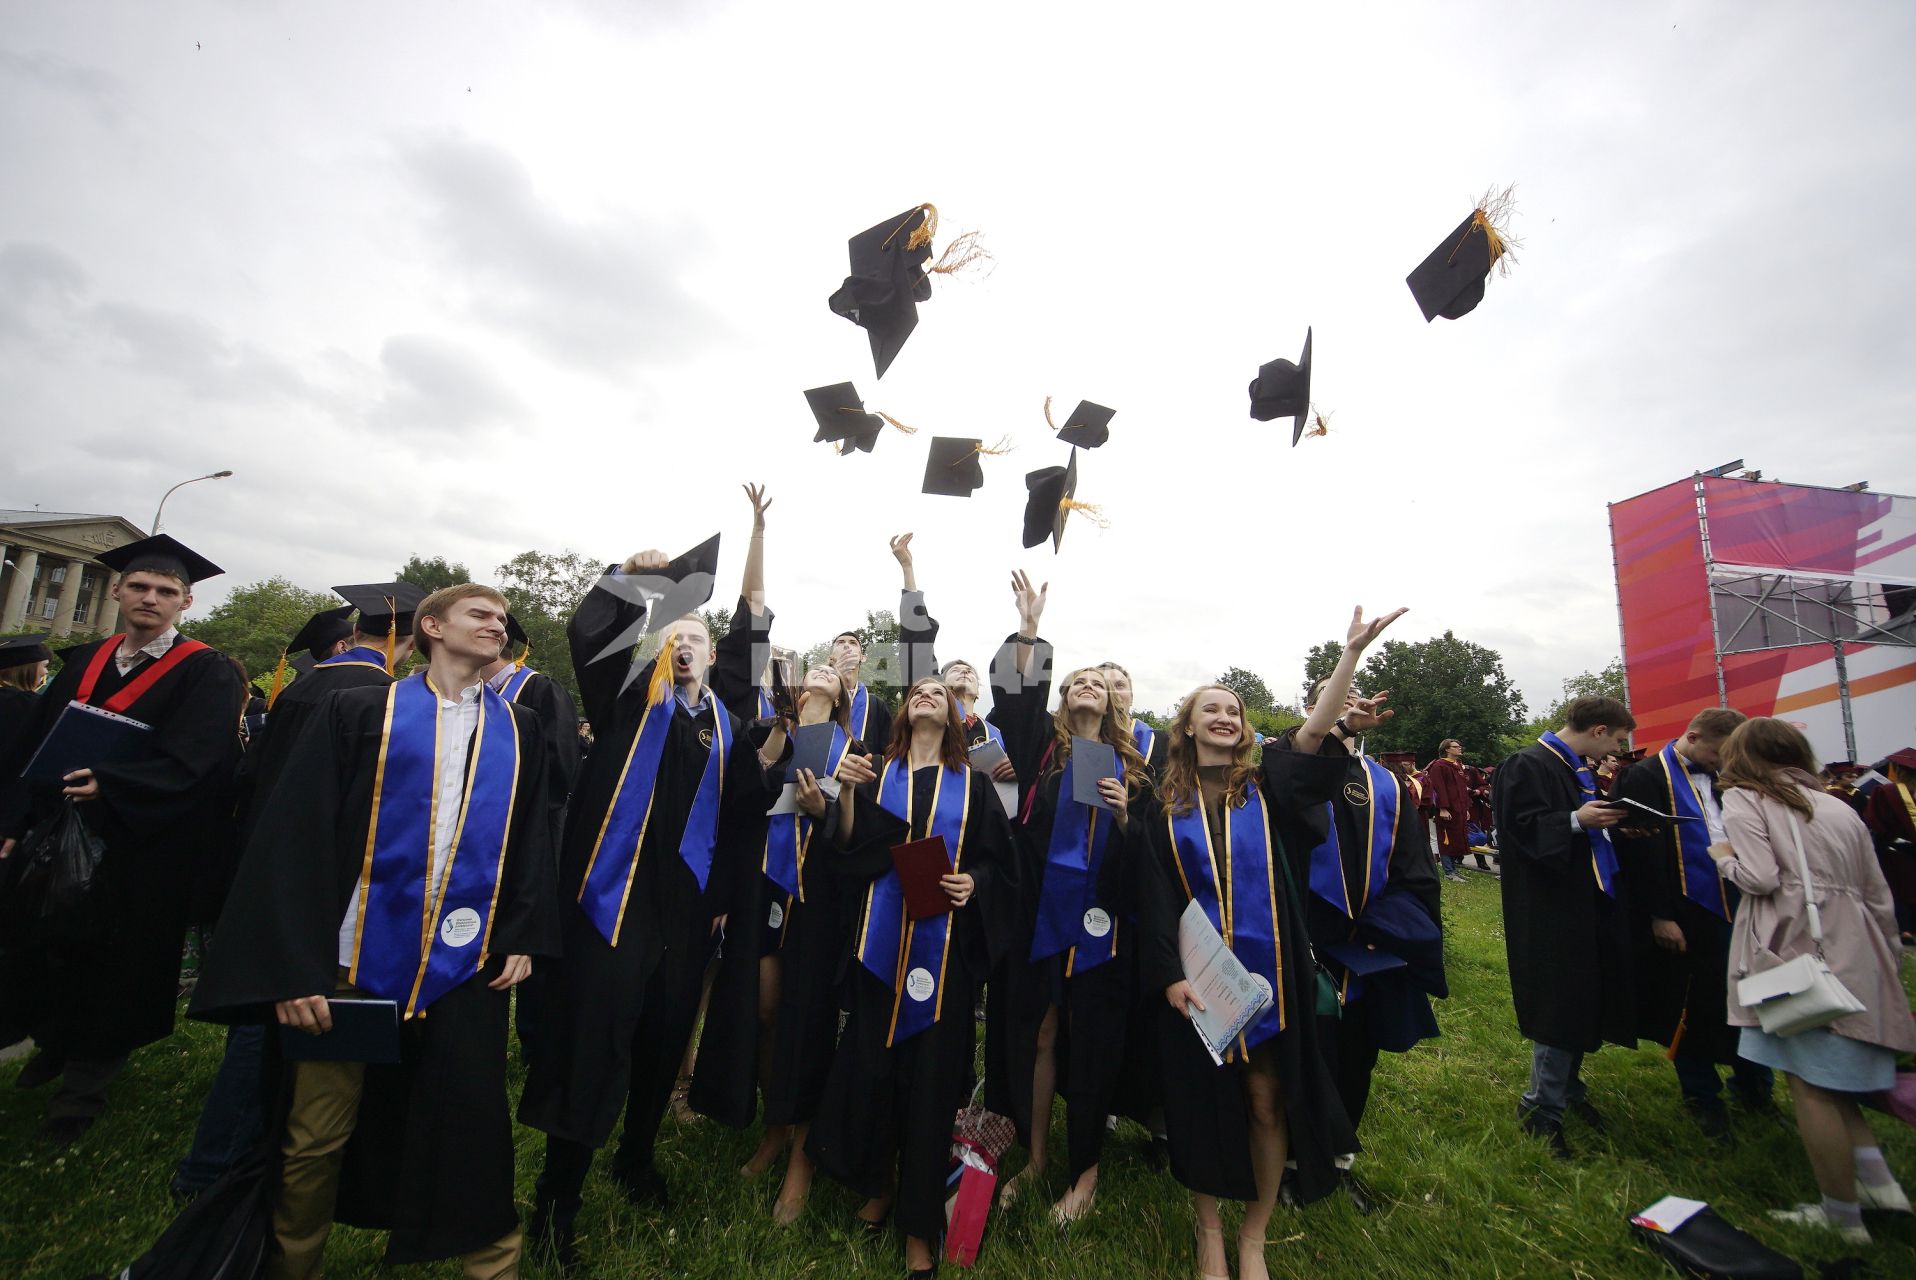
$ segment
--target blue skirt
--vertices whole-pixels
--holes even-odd
[[[1895,1085],[1896,1052],[1883,1046],[1844,1037],[1823,1026],[1788,1037],[1775,1036],[1756,1027],[1742,1027],[1737,1050],[1742,1059],[1794,1075],[1822,1089],[1844,1093],[1873,1093],[1890,1089]]]

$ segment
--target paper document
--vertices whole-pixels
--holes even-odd
[[[1224,1051],[1272,999],[1265,983],[1238,961],[1211,923],[1201,904],[1194,899],[1188,904],[1179,921],[1178,941],[1182,973],[1206,1009],[1189,1009],[1190,1021],[1215,1063],[1222,1063]]]
[[[972,769],[985,773],[989,777],[998,764],[1009,759],[1001,744],[987,738],[972,748],[968,754]],[[1015,818],[1019,785],[1015,782],[1001,782],[993,778],[993,785],[1007,818]]]
[[[801,813],[797,798],[798,784],[794,782],[787,782],[783,786],[777,800],[767,812],[767,816]],[[837,800],[840,794],[842,785],[838,779],[827,777],[820,777],[815,780],[818,787],[828,800]]]
[[[1668,1234],[1674,1231],[1707,1206],[1707,1202],[1675,1196],[1666,1196],[1631,1218],[1634,1224],[1650,1230]]]
[[[1661,823],[1700,820],[1689,815],[1668,814],[1626,797],[1613,797],[1603,802],[1606,807],[1615,809],[1619,808],[1628,810],[1625,820],[1626,824],[1632,821],[1653,820]]]

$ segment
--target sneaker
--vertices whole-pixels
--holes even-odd
[[[1544,1139],[1554,1159],[1564,1162],[1572,1161],[1575,1157],[1564,1136],[1561,1123],[1549,1121],[1535,1111],[1526,1111],[1519,1102],[1519,1114],[1523,1131],[1527,1134]]]
[[[1912,1205],[1904,1190],[1898,1182],[1892,1181],[1881,1186],[1872,1186],[1858,1180],[1855,1188],[1858,1201],[1862,1209],[1891,1212],[1912,1213]]]
[[[1868,1245],[1873,1242],[1867,1228],[1859,1224],[1854,1226],[1841,1224],[1829,1217],[1821,1204],[1803,1203],[1788,1209],[1771,1210],[1769,1215],[1772,1220],[1798,1226],[1815,1227],[1834,1230],[1845,1243],[1856,1245]]]
[[[1457,883],[1466,883],[1465,877],[1456,872],[1450,872],[1445,874],[1445,879]]]

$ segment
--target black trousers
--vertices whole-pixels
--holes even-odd
[[[652,1168],[656,1139],[685,1050],[697,1018],[705,971],[717,948],[717,936],[690,934],[669,944],[645,986],[631,1047],[631,1070],[622,1133],[612,1161],[615,1174],[630,1175]],[[537,1182],[537,1200],[575,1210],[593,1159],[593,1147],[549,1134],[544,1167]]]

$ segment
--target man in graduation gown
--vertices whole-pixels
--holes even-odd
[[[1637,1034],[1669,1048],[1685,1105],[1706,1135],[1721,1142],[1731,1136],[1718,1065],[1732,1067],[1731,1093],[1748,1107],[1771,1106],[1772,1071],[1737,1056],[1738,1031],[1727,1023],[1727,974],[1737,889],[1723,880],[1707,849],[1726,840],[1715,773],[1719,749],[1744,716],[1733,709],[1711,707],[1697,713],[1680,737],[1620,772],[1614,795],[1684,819],[1676,823],[1634,826],[1627,819],[1614,836],[1629,891],[1639,1013]]]
[[[273,699],[264,723],[250,740],[234,779],[234,818],[240,834],[219,874],[215,902],[222,902],[237,868],[237,858],[303,731],[328,696],[343,689],[391,685],[394,670],[411,656],[413,611],[425,593],[407,582],[346,588],[355,594],[347,605],[313,614],[286,647],[312,665]],[[264,1024],[240,1021],[229,1026],[219,1069],[203,1103],[192,1146],[177,1167],[169,1188],[178,1199],[197,1196],[256,1149],[263,1137],[260,1086],[266,1034]],[[208,947],[221,945],[216,935]]]
[[[564,1265],[573,1259],[576,1214],[595,1148],[608,1141],[623,1106],[627,1119],[612,1173],[630,1199],[664,1205],[666,1183],[653,1165],[653,1146],[699,1006],[702,980],[739,875],[758,873],[744,834],[771,806],[760,763],[737,715],[705,684],[714,644],[694,610],[710,595],[710,571],[674,568],[660,552],[642,552],[607,572],[612,580],[593,587],[567,626],[584,709],[597,735],[569,805],[560,872],[565,959],[521,997],[539,1005],[533,1019],[543,1042],[531,1047],[519,1119],[549,1135],[531,1225],[535,1244],[549,1242]],[[702,580],[702,589],[650,601],[639,591],[616,590],[619,576]],[[633,673],[630,646],[651,621],[662,634],[658,654]],[[651,608],[678,616],[648,619]]]
[[[1572,1158],[1561,1125],[1566,1107],[1596,1129],[1602,1120],[1586,1099],[1579,1075],[1582,1057],[1608,1041],[1633,1047],[1635,1032],[1625,888],[1609,833],[1620,815],[1600,802],[1588,757],[1600,756],[1636,724],[1626,707],[1612,698],[1580,697],[1568,704],[1564,725],[1500,764],[1492,804],[1500,837],[1501,886],[1508,966],[1519,1029],[1533,1043],[1531,1081],[1516,1110],[1526,1131],[1546,1139],[1557,1159]]]
[[[1393,770],[1355,750],[1355,738],[1388,718],[1379,700],[1353,694],[1316,753],[1345,761],[1345,777],[1329,804],[1326,837],[1314,847],[1287,847],[1296,883],[1307,886],[1305,911],[1312,948],[1340,990],[1341,1015],[1318,1017],[1317,1041],[1354,1132],[1362,1124],[1380,1051],[1402,1052],[1438,1033],[1429,997],[1448,995],[1443,968],[1439,885],[1413,794]],[[1372,1195],[1351,1173],[1352,1155],[1340,1152],[1337,1161],[1341,1183],[1360,1214],[1372,1211]],[[1280,734],[1281,748],[1293,751],[1299,726]]]
[[[318,1277],[332,1221],[390,1230],[387,1261],[410,1262],[462,1256],[467,1280],[517,1278],[520,1247],[505,1067],[510,990],[558,947],[551,858],[545,844],[543,733],[533,713],[503,701],[479,676],[503,639],[505,601],[490,588],[466,584],[436,591],[420,604],[415,625],[430,667],[394,684],[343,690],[328,697],[309,719],[256,825],[191,1006],[194,1016],[218,1020],[273,1019],[289,1065],[267,1280]],[[332,1030],[341,998],[390,1002],[397,1026],[387,1045],[398,1060],[322,1061],[322,1045],[302,1038]]]
[[[31,828],[58,815],[65,795],[106,849],[80,911],[60,928],[12,914],[25,903],[1,903],[0,935],[18,963],[0,1001],[0,1021],[25,1026],[41,1049],[18,1079],[25,1088],[61,1080],[48,1105],[47,1137],[64,1144],[79,1138],[105,1108],[108,1087],[132,1050],[171,1034],[183,943],[204,858],[221,839],[219,801],[239,753],[238,726],[243,686],[224,654],[180,635],[175,623],[192,601],[193,584],[219,574],[219,568],[164,534],[102,553],[97,559],[122,575],[113,589],[126,632],[65,651],[65,666],[42,696],[0,773],[0,855],[8,857]],[[69,770],[64,787],[27,782],[19,773],[73,700],[150,725],[132,759]]]

